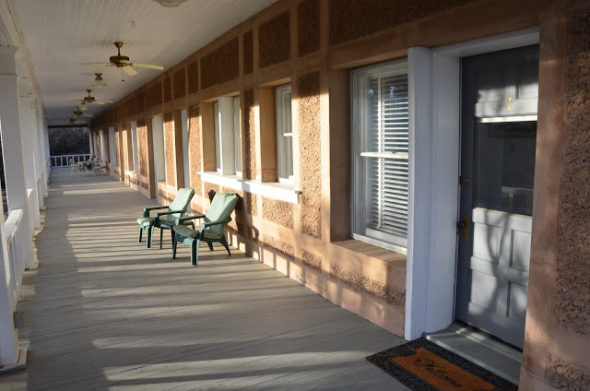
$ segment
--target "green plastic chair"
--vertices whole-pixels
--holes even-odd
[[[179,189],[173,202],[168,206],[161,206],[144,208],[143,217],[136,220],[139,225],[139,242],[142,242],[142,234],[144,230],[147,231],[147,248],[151,248],[153,230],[160,227],[160,250],[162,246],[163,229],[167,229],[171,230],[172,241],[174,239],[174,235],[172,228],[176,222],[186,211],[194,195],[194,191],[191,187]],[[152,218],[149,212],[156,210],[163,210],[164,208],[166,211],[156,213]],[[194,227],[193,222],[186,222],[189,224]]]
[[[176,259],[176,253],[177,243],[180,242],[191,246],[191,262],[193,266],[197,266],[199,245],[201,240],[207,242],[209,249],[213,250],[212,242],[220,242],[225,248],[230,256],[231,254],[229,247],[224,235],[224,226],[232,220],[230,216],[238,201],[238,195],[231,193],[217,193],[214,197],[208,212],[204,215],[190,216],[178,218],[176,224],[172,227],[173,235],[173,259]],[[190,228],[184,224],[192,219],[205,219],[198,231]]]

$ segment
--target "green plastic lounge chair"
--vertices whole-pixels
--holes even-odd
[[[194,191],[191,187],[179,189],[173,202],[168,206],[163,206],[144,208],[143,217],[136,220],[139,225],[139,243],[142,239],[142,234],[144,230],[147,231],[147,248],[151,248],[153,230],[156,228],[160,228],[160,250],[162,247],[162,238],[164,229],[169,229],[171,232],[172,239],[174,239],[174,235],[171,229],[176,222],[176,219],[180,218],[186,211],[194,195]],[[157,213],[152,217],[150,216],[150,212],[155,210],[166,210]],[[190,224],[194,226],[191,221],[187,223]]]
[[[173,238],[173,259],[176,259],[176,253],[177,243],[180,242],[191,246],[191,262],[193,266],[197,266],[199,244],[201,240],[207,242],[209,249],[213,250],[212,242],[220,242],[225,248],[230,256],[231,254],[229,247],[224,235],[224,226],[232,220],[230,216],[236,205],[238,200],[238,195],[231,193],[217,193],[212,200],[210,208],[206,215],[190,216],[178,218],[176,224],[172,229],[174,233]],[[186,226],[186,222],[195,219],[201,219],[205,219],[197,231]]]

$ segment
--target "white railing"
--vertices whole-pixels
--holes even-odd
[[[6,235],[10,267],[10,279],[13,298],[16,301],[18,297],[18,292],[22,281],[23,273],[25,269],[25,262],[22,249],[24,241],[28,239],[22,237],[25,230],[19,228],[26,223],[24,220],[24,214],[22,209],[13,209],[9,214],[5,222]]]
[[[50,156],[50,167],[69,167],[78,163],[90,160],[92,154],[69,154],[67,155],[58,155]]]

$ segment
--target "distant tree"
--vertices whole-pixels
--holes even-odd
[[[48,134],[49,138],[50,154],[53,156],[69,154],[86,154],[90,153],[89,136],[89,131],[87,127],[83,127],[79,128],[50,128]]]

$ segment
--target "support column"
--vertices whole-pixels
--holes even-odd
[[[40,228],[40,221],[37,191],[37,184],[36,161],[40,157],[35,155],[36,147],[36,143],[34,130],[36,115],[33,115],[33,108],[34,98],[31,94],[20,97],[21,113],[20,121],[21,139],[22,145],[31,153],[23,161],[23,165],[25,177],[25,182],[27,197],[28,215],[32,232]]]
[[[1,47],[0,52],[0,124],[2,128],[2,142],[8,206],[9,211],[22,209],[24,222],[20,228],[23,230],[22,254],[27,269],[36,269],[38,265],[33,253],[32,234],[32,228],[29,222],[29,211],[27,207],[27,189],[25,181],[24,152],[19,113],[19,94],[15,56],[17,48],[13,47]]]
[[[15,70],[15,55],[17,48],[11,47],[0,47],[0,128],[2,132],[5,177],[7,182],[13,183],[12,191],[7,194],[14,204],[19,205],[15,198],[20,195],[24,201],[25,190],[22,163],[22,149],[20,145],[19,130],[18,126],[19,120],[17,78]],[[18,336],[14,326],[13,314],[16,301],[14,296],[12,275],[5,230],[3,206],[0,202],[0,338],[0,372],[23,367],[26,360],[26,350],[22,351],[19,347]],[[18,161],[16,157],[20,157],[20,178],[12,170]],[[15,139],[19,142],[19,149],[15,150]],[[28,252],[32,257],[32,241]],[[23,225],[30,229],[27,223]]]

